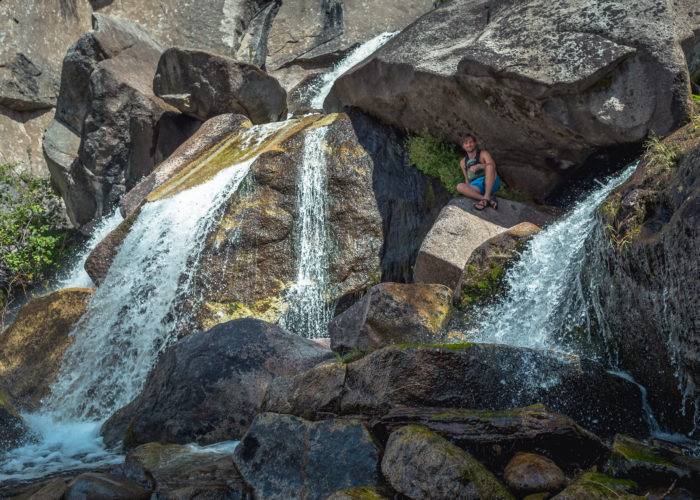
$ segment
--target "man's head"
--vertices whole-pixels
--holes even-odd
[[[477,141],[475,136],[469,133],[464,136],[462,142],[462,146],[465,152],[471,153],[476,150],[477,145]]]

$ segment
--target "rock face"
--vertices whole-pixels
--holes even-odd
[[[150,498],[150,493],[137,484],[107,474],[95,473],[85,473],[78,476],[70,482],[62,497],[60,497],[66,500],[81,500],[87,498],[101,498],[113,500],[145,500]]]
[[[331,353],[308,340],[289,334],[277,326],[251,319],[245,319],[220,325],[207,332],[193,335],[176,344],[161,356],[138,397],[111,417],[103,426],[102,433],[108,446],[116,446],[123,438],[126,448],[152,441],[179,443],[197,442],[204,444],[239,438],[245,431],[259,409],[268,384],[275,377],[292,375],[309,368],[330,357]]]
[[[152,94],[152,81],[162,49],[148,34],[126,21],[96,13],[93,17],[94,30],[81,37],[69,50],[64,59],[55,119],[64,127],[52,127],[46,141],[45,150],[52,181],[66,202],[68,213],[75,226],[80,226],[101,215],[156,164],[169,155],[200,123],[180,117],[179,112]],[[80,144],[75,158],[74,144],[77,140],[80,136]]]
[[[374,352],[357,361],[331,369],[323,365],[295,377],[289,382],[271,386],[264,408],[268,411],[296,413],[301,410],[307,418],[318,418],[325,414],[381,416],[398,406],[418,406],[499,410],[542,402],[553,410],[575,419],[588,429],[606,437],[620,429],[640,435],[648,432],[642,418],[641,404],[637,387],[622,379],[611,375],[600,365],[575,357],[563,357],[538,351],[501,345],[477,344],[450,344],[437,346],[389,346]]]
[[[683,46],[695,46],[699,22],[691,1],[660,7],[655,0],[646,0],[624,9],[612,8],[606,0],[567,1],[554,7],[544,0],[523,4],[497,0],[474,3],[470,0],[461,0],[443,5],[406,28],[370,59],[336,82],[332,95],[344,105],[358,107],[390,124],[416,132],[426,130],[433,135],[457,143],[464,132],[473,131],[492,152],[508,185],[542,199],[595,151],[645,139],[648,133],[667,134],[688,118],[690,111],[689,76]]]
[[[541,405],[533,405],[528,407],[511,409],[501,411],[435,408],[396,407],[380,418],[373,428],[377,435],[384,436],[405,425],[419,425],[427,428],[467,451],[490,468],[502,470],[515,452],[536,452],[549,458],[567,470],[585,469],[600,462],[608,453],[608,448],[597,436],[582,428],[570,418],[551,412]]]
[[[382,283],[371,288],[364,297],[334,319],[329,325],[332,350],[339,352],[354,350],[368,351],[394,343],[418,343],[445,340],[445,328],[451,312],[452,291],[443,285]]]
[[[612,448],[612,452],[605,470],[611,475],[618,478],[626,478],[636,481],[639,485],[648,486],[658,484],[675,484],[688,488],[696,494],[700,494],[700,459],[686,456],[678,451],[658,446],[650,446],[625,436],[616,436]]]
[[[481,305],[492,300],[502,289],[502,282],[506,271],[531,237],[541,230],[537,225],[527,222],[523,222],[489,239],[474,250],[466,263],[460,284],[458,288],[459,296],[459,303],[462,308]]]
[[[0,387],[0,453],[18,447],[28,436],[28,429],[21,417],[10,401],[8,396],[4,390]]]
[[[244,498],[248,490],[234,464],[231,449],[198,449],[185,445],[148,443],[131,450],[127,455],[124,468],[126,476],[137,482],[145,482],[158,498]]]
[[[566,477],[559,467],[553,462],[547,458],[537,454],[531,453],[517,453],[507,465],[504,471],[504,478],[508,486],[513,490],[522,494],[545,492],[551,492],[561,490],[566,484]]]
[[[467,453],[438,435],[420,426],[406,426],[392,433],[388,441],[382,461],[382,472],[394,489],[407,497],[418,500],[427,499],[510,499],[514,498],[502,484],[482,465]]]
[[[700,132],[697,114],[694,122],[650,149],[631,178],[609,196],[599,210],[597,231],[587,244],[587,261],[582,283],[594,283],[588,294],[593,305],[602,316],[599,326],[600,334],[617,355],[619,366],[633,375],[637,381],[647,388],[651,405],[662,426],[687,433],[698,424],[700,401],[700,338],[697,326],[700,321],[700,267],[697,257],[700,253],[700,223],[697,215],[700,204]],[[606,285],[597,287],[596,282]]]
[[[347,488],[379,485],[382,481],[379,473],[380,449],[364,425],[352,420],[327,420],[319,422],[309,422],[292,416],[267,413],[262,413],[256,417],[234,454],[234,460],[247,484],[252,487],[255,498],[284,499],[325,499],[333,492]]]
[[[58,91],[58,81],[51,74],[44,71],[36,65],[23,53],[18,53],[6,63],[0,63],[0,106],[17,111],[31,111],[50,108],[54,105]]]
[[[641,496],[637,496],[632,494],[637,488],[635,481],[620,479],[615,479],[605,475],[593,472],[583,473],[573,484],[552,498],[558,500],[576,500],[584,498],[594,500],[602,500],[611,498],[618,498],[628,500],[632,500],[646,498]]]
[[[442,210],[437,220],[423,241],[415,263],[414,276],[416,282],[429,283],[439,283],[458,291],[467,262],[478,247],[491,238],[520,223],[528,222],[541,226],[552,220],[551,216],[520,203],[508,200],[500,200],[498,211],[491,210],[480,212],[473,208],[473,201],[462,197],[453,199]]]
[[[159,61],[153,84],[154,93],[183,112],[203,121],[220,114],[233,113],[244,114],[255,124],[276,121],[286,116],[286,93],[277,81],[254,65],[202,51],[177,48],[170,48],[164,52]]]
[[[63,354],[73,341],[70,333],[74,325],[84,313],[93,290],[89,289],[65,289],[32,300],[22,307],[15,321],[0,337],[0,387],[5,388],[11,400],[22,410],[37,410],[42,398],[46,396],[58,372]]]

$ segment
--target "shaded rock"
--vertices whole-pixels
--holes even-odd
[[[599,210],[596,231],[587,242],[585,263],[581,279],[586,297],[595,311],[598,336],[606,342],[609,350],[616,353],[618,366],[629,373],[648,390],[650,404],[662,427],[685,433],[697,428],[700,416],[700,342],[700,263],[700,220],[697,215],[700,207],[700,133],[697,114],[695,121],[650,149],[632,176],[608,197]]]
[[[24,483],[4,485],[0,485],[0,493],[3,499],[22,500],[62,500],[69,483],[71,482],[75,475],[66,475],[44,480],[34,481],[29,484]]]
[[[69,483],[68,487],[63,496],[64,500],[82,500],[86,499],[105,500],[131,500],[146,499],[150,498],[150,493],[135,483],[106,474],[96,473],[85,473],[78,476]]]
[[[55,381],[64,352],[73,343],[73,338],[69,335],[73,327],[85,312],[93,289],[66,289],[33,299],[21,308],[14,322],[0,337],[0,386],[5,388],[11,399],[22,410],[36,410],[39,406],[42,398],[48,395],[50,385]]]
[[[334,351],[343,352],[355,349],[363,351],[367,351],[395,343],[423,343],[445,340],[445,327],[451,312],[452,291],[443,285],[382,283],[372,287],[362,299],[331,321],[328,327],[331,339],[331,347]]]
[[[414,266],[414,278],[416,282],[431,283],[439,283],[458,291],[467,263],[475,250],[486,241],[520,223],[528,222],[541,226],[551,221],[552,217],[523,204],[508,200],[500,200],[498,211],[489,210],[480,212],[473,208],[473,201],[460,197],[452,200],[441,212],[437,220],[423,241]]]
[[[544,492],[552,492],[561,490],[566,484],[566,477],[560,468],[552,461],[544,456],[532,453],[517,453],[510,461],[507,465],[504,471],[504,479],[507,485],[513,490],[521,494]]]
[[[674,130],[688,118],[690,110],[689,75],[682,45],[696,40],[699,23],[689,2],[660,7],[655,0],[645,0],[625,9],[612,8],[606,0],[567,1],[552,8],[551,3],[541,0],[526,5],[496,0],[475,3],[470,0],[450,1],[420,18],[362,64],[336,81],[332,94],[346,106],[356,106],[394,126],[418,133],[425,131],[458,144],[461,135],[470,130],[489,146],[504,178],[510,187],[542,199],[561,182],[566,182],[593,152],[642,140],[651,132],[662,135]]]
[[[251,487],[256,498],[283,499],[325,499],[332,493],[340,489],[356,487],[374,487],[382,483],[379,471],[380,449],[364,425],[353,420],[329,420],[318,422],[309,422],[292,416],[269,413],[262,413],[256,417],[234,454],[234,460],[244,479]]]
[[[56,119],[52,119],[45,131],[42,144],[44,157],[50,172],[55,172],[52,176],[52,180],[54,187],[59,193],[68,192],[74,189],[74,184],[71,172],[72,167],[78,156],[80,144],[80,135],[64,123]]]
[[[600,500],[612,498],[630,500],[645,498],[632,493],[637,489],[637,485],[634,481],[622,479],[615,479],[600,473],[588,472],[579,477],[576,481],[553,498],[557,500],[576,500],[584,498],[594,500]]]
[[[536,225],[528,222],[524,222],[492,237],[474,250],[466,263],[459,288],[459,305],[464,308],[484,303],[494,299],[503,289],[503,278],[506,271],[517,257],[529,239],[541,229]]]
[[[154,492],[157,498],[177,499],[202,498],[244,498],[247,490],[234,464],[230,447],[213,449],[173,444],[148,443],[131,450],[125,460],[125,471],[127,476],[135,481],[146,481]]]
[[[170,48],[164,52],[159,61],[153,84],[154,93],[181,111],[201,120],[206,120],[219,114],[234,113],[246,115],[254,123],[265,123],[279,120],[286,116],[286,93],[277,81],[254,65],[199,50],[190,50],[179,48]]]
[[[568,417],[551,412],[542,405],[533,406],[498,411],[437,408],[420,408],[398,407],[392,409],[375,423],[373,429],[379,436],[385,436],[401,426],[414,424],[423,426],[440,435],[462,448],[493,469],[502,470],[514,452],[535,452],[549,458],[567,470],[584,469],[601,462],[608,454],[608,448],[597,436],[581,427]]]
[[[0,163],[17,165],[23,171],[40,178],[49,178],[49,172],[42,154],[42,135],[47,126],[53,120],[53,110],[41,110],[20,112],[0,107],[0,135],[3,141],[0,150]]]
[[[388,500],[390,496],[385,496],[384,492],[380,488],[368,487],[356,487],[342,490],[335,492],[327,497],[326,500]]]
[[[10,401],[8,396],[2,388],[0,388],[0,452],[4,452],[15,448],[27,439],[29,431],[19,414]]]
[[[482,498],[503,499],[510,499],[514,498],[492,473],[467,453],[443,438],[423,427],[417,426],[405,426],[392,433],[388,441],[381,465],[383,474],[396,491],[413,499],[478,499]]]
[[[268,385],[274,377],[292,375],[309,368],[330,357],[331,353],[308,340],[290,334],[276,326],[252,319],[244,319],[220,325],[208,331],[189,336],[169,349],[161,356],[150,374],[142,391],[134,401],[118,411],[103,425],[102,433],[108,446],[115,446],[123,439],[127,448],[151,441],[208,444],[238,438],[243,434],[259,409]]]
[[[618,435],[613,442],[612,451],[606,467],[606,472],[614,477],[631,479],[643,486],[667,486],[673,483],[688,488],[696,494],[700,494],[700,459],[690,457],[666,447],[650,446],[626,436]]]
[[[340,390],[332,389],[338,386],[338,371],[315,368],[307,375],[293,378],[283,397],[281,391],[273,401],[285,401],[283,408],[300,408],[300,398],[308,403],[316,401],[327,404],[322,408],[305,407],[304,414],[310,417],[317,411],[327,412],[335,400],[339,415],[382,416],[397,406],[459,408],[500,410],[542,402],[554,411],[569,416],[597,434],[607,437],[622,429],[640,435],[646,433],[638,390],[634,384],[608,373],[602,365],[576,357],[502,345],[478,344],[446,344],[418,346],[387,346],[347,365],[344,381]],[[314,390],[325,397],[316,399],[307,395]],[[276,405],[271,404],[265,408],[269,411],[277,411]]]
[[[102,283],[106,276],[112,263],[118,252],[120,246],[128,234],[133,224],[138,216],[138,212],[136,212],[124,220],[95,246],[88,256],[85,262],[84,267],[91,280],[98,286]]]
[[[30,111],[50,108],[54,106],[58,90],[58,80],[49,72],[42,70],[41,65],[37,65],[23,53],[17,53],[9,60],[5,62],[0,60],[0,106],[19,111]]]

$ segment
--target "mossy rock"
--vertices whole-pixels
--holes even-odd
[[[380,488],[367,486],[369,487],[358,487],[341,490],[329,495],[326,500],[388,500],[389,497],[384,495]]]
[[[610,499],[633,500],[645,498],[634,494],[634,492],[637,488],[637,483],[633,481],[624,479],[616,479],[601,473],[593,472],[587,472],[578,478],[575,482],[553,498],[557,500],[577,500],[581,499],[594,500],[605,500]]]

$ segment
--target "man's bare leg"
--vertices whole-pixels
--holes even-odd
[[[484,193],[483,198],[489,200],[491,199],[492,191],[496,176],[496,171],[494,166],[490,164],[486,164],[484,170],[485,176]]]
[[[485,197],[481,194],[480,190],[474,187],[469,184],[463,183],[459,183],[456,188],[459,193],[466,197],[477,200],[481,200]]]

